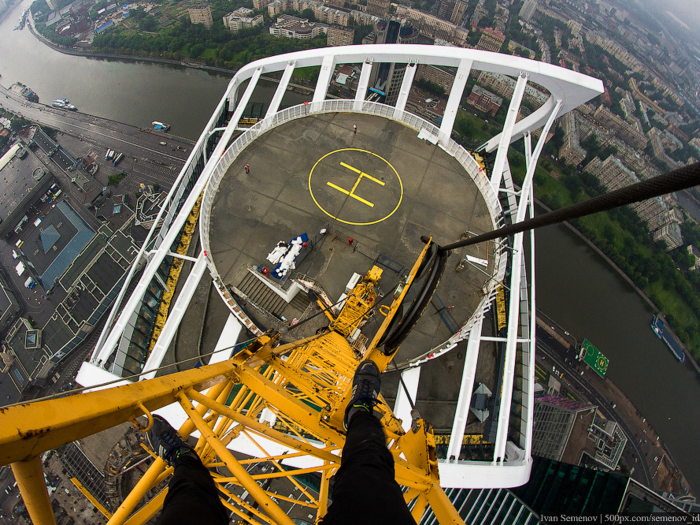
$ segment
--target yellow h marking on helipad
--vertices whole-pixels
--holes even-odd
[[[352,189],[348,191],[330,182],[327,182],[327,186],[328,185],[347,195],[356,199],[370,207],[374,207],[374,204],[354,194],[355,190],[363,178],[367,178],[383,186],[385,185],[385,183],[341,161],[340,165],[353,171],[359,174],[359,176],[354,185]]]

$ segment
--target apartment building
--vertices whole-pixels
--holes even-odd
[[[254,27],[263,24],[264,20],[262,15],[252,16],[255,11],[244,7],[242,7],[226,15],[223,19],[224,26],[234,33],[240,29]]]
[[[330,46],[339,46],[352,45],[354,40],[355,30],[350,28],[337,25],[330,25],[327,32],[328,37],[327,44]]]
[[[416,79],[424,79],[441,86],[445,89],[445,94],[449,96],[456,72],[454,68],[435,66],[427,64],[419,64],[416,74]]]
[[[211,9],[209,5],[199,5],[201,6],[190,7],[188,10],[191,22],[194,24],[203,24],[206,29],[210,29],[213,23]]]
[[[491,92],[475,84],[467,99],[467,103],[486,113],[490,113],[495,116],[495,115],[502,105],[503,99]]]
[[[525,1],[519,12],[519,19],[526,21],[530,21],[536,13],[538,5],[538,0],[525,0]]]
[[[466,44],[469,31],[450,22],[437,17],[403,5],[398,5],[396,13],[398,17],[409,20],[414,27],[422,34],[434,39],[437,38],[463,46]]]
[[[628,124],[622,119],[608,110],[602,103],[596,110],[593,117],[599,124],[612,130],[622,140],[628,143],[634,147],[641,150],[645,148],[648,142],[648,138],[642,133]]]
[[[276,23],[270,27],[270,32],[273,36],[300,39],[310,39],[315,37],[322,33],[327,33],[328,27],[325,23],[311,22],[307,19],[300,18],[289,15],[280,15],[277,19]]]
[[[491,28],[486,28],[482,33],[480,40],[477,44],[476,49],[495,52],[499,52],[506,38],[504,34]]]

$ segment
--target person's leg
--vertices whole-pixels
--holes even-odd
[[[219,499],[219,493],[209,472],[191,446],[184,441],[177,432],[165,419],[156,414],[149,436],[153,448],[162,459],[174,467],[174,473],[169,483],[168,491],[163,504],[163,509],[157,521],[157,525],[188,525],[194,523],[209,525],[225,525],[229,523],[228,512]]]
[[[332,494],[332,503],[323,521],[323,525],[353,524],[370,525],[416,525],[403,498],[402,491],[395,479],[395,470],[393,457],[386,447],[386,438],[380,422],[372,414],[372,408],[376,403],[380,387],[379,370],[373,362],[366,360],[359,364],[353,380],[353,393],[346,409],[345,424],[348,429],[346,440],[341,456],[341,466],[335,476],[335,483]]]
[[[224,525],[229,523],[228,513],[219,498],[219,493],[209,471],[204,467],[196,453],[191,452],[181,456],[174,464],[175,470],[169,484],[168,493],[165,498],[162,511],[157,521],[157,525],[164,525],[219,524]]]
[[[325,525],[352,524],[371,525],[386,525],[397,524],[416,525],[403,498],[402,492],[394,477],[394,460],[387,448],[385,436],[380,422],[368,412],[359,412],[353,416],[350,423],[346,442],[342,452],[341,467],[335,476],[335,483],[332,494],[332,503],[322,522]]]

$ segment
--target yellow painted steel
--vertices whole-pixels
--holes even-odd
[[[414,519],[417,523],[419,523],[427,507],[428,503],[427,496],[423,493],[421,493],[416,500],[414,507],[411,512]]]
[[[319,523],[322,518],[326,515],[327,511],[327,501],[329,493],[329,487],[330,475],[332,472],[327,471],[322,473],[320,489],[319,494],[319,506],[317,515],[316,519],[316,523]],[[325,465],[328,465],[328,462],[324,462]]]
[[[483,439],[483,434],[465,434],[462,441],[462,445],[479,445],[491,443]],[[436,445],[450,445],[450,434],[436,434],[434,437]]]
[[[188,416],[202,435],[242,485],[263,508],[268,515],[277,523],[281,525],[294,525],[291,520],[257,483],[240,464],[226,447],[217,438],[189,400],[183,393],[178,396],[180,403],[185,410]]]
[[[89,491],[77,478],[73,477],[71,481],[76,487],[105,517],[110,518],[112,515]]]
[[[159,305],[159,309],[154,326],[152,337],[149,346],[149,352],[152,351],[166,322],[170,307],[177,285],[184,261],[182,258],[175,258],[170,268],[163,296]],[[202,192],[187,219],[182,232],[175,252],[180,255],[186,255],[192,238],[195,232],[199,214],[203,192]]]
[[[125,525],[142,525],[147,522],[161,510],[165,497],[167,494],[167,489],[165,489],[137,511],[127,520],[125,521]],[[155,483],[158,484],[160,480]]]
[[[499,331],[503,329],[507,326],[506,299],[505,296],[505,288],[502,283],[497,289],[496,297],[495,297],[497,320],[497,327]]]
[[[12,463],[12,470],[21,493],[28,512],[33,523],[44,525],[55,525],[54,514],[49,499],[41,464],[41,461],[38,455],[25,460]]]
[[[225,504],[241,522],[292,524],[281,505],[301,505],[320,518],[327,512],[329,479],[340,465],[340,454],[346,439],[342,421],[355,369],[363,357],[347,340],[374,306],[380,271],[377,267],[365,276],[353,295],[360,299],[351,309],[341,311],[328,331],[290,344],[280,344],[280,334],[265,334],[226,362],[106,390],[6,408],[0,417],[0,464],[12,463],[23,492],[33,490],[36,496],[26,501],[35,524],[49,523],[52,515],[37,456],[45,451],[131,420],[143,431],[148,425],[134,420],[171,403],[179,403],[189,417],[178,431],[184,439],[197,430],[200,435],[195,449],[206,467],[226,468],[230,474],[212,474]],[[377,407],[395,463],[396,481],[407,488],[406,502],[414,502],[413,516],[418,520],[429,505],[441,523],[463,523],[440,486],[432,426],[418,418],[407,433],[381,395]],[[148,521],[162,505],[167,489],[134,512],[146,495],[173,472],[160,458],[155,457],[150,467],[112,515],[108,524],[140,525]],[[407,292],[427,251],[427,245],[402,288],[386,311],[388,315],[366,353],[383,371],[391,360],[376,347]],[[287,478],[298,490],[298,497],[279,496],[265,489],[264,482]],[[241,437],[258,449],[258,457],[238,459],[225,447]],[[312,472],[320,473],[322,482],[318,495],[296,479]],[[256,500],[259,508],[241,500],[230,487],[242,487]],[[249,474],[245,468],[262,464],[273,467],[267,472]],[[291,466],[303,456],[304,468]],[[41,481],[42,490],[37,492],[35,478]],[[272,451],[270,441],[281,447]]]
[[[362,325],[367,320],[378,295],[377,288],[381,276],[382,270],[374,266],[360,282],[355,286],[350,294],[346,297],[344,306],[336,319],[331,323],[330,328],[334,331],[347,338],[353,335]]]

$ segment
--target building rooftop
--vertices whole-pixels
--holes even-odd
[[[266,258],[280,240],[287,241],[305,232],[311,239],[327,227],[327,237],[294,270],[317,281],[335,303],[355,271],[363,275],[376,263],[383,271],[381,289],[387,293],[399,279],[402,271],[409,271],[424,246],[419,236],[431,234],[440,245],[459,239],[463,235],[483,233],[492,229],[488,208],[479,190],[461,165],[447,153],[417,137],[415,130],[381,117],[337,113],[298,118],[264,134],[246,148],[223,177],[213,204],[210,232],[211,255],[225,284],[242,289],[249,274],[248,266],[270,265]],[[397,363],[414,358],[446,339],[471,316],[482,297],[482,288],[493,270],[495,244],[457,249],[450,258],[434,299],[435,308],[431,305],[398,351]],[[430,367],[436,382],[422,382],[418,398],[422,400],[447,399],[446,403],[420,402],[436,429],[451,429],[459,387],[463,360],[446,369],[439,362]],[[495,380],[494,359],[490,352],[481,352],[478,380],[492,389]],[[463,270],[455,270],[460,260],[468,254],[488,262],[485,267],[466,266]],[[452,307],[444,319],[436,313],[441,307],[439,301]],[[378,325],[372,321],[362,333],[370,338]],[[386,396],[391,397],[397,386],[387,379]],[[470,415],[469,425],[476,421],[476,416]],[[242,168],[249,163],[250,175]]]
[[[20,205],[25,197],[30,194],[35,187],[42,186],[51,178],[48,174],[44,174],[38,182],[33,175],[36,170],[42,169],[42,165],[38,158],[31,153],[20,160],[18,153],[5,166],[1,168],[0,187],[0,219],[4,221],[7,219],[15,208]],[[15,224],[10,225],[14,228]]]
[[[28,237],[23,246],[23,251],[28,261],[41,280],[42,287],[47,290],[53,286],[58,278],[91,240],[95,234],[65,201],[60,201]]]

